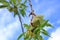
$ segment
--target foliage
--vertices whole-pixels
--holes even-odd
[[[48,33],[44,28],[46,26],[46,27],[52,27],[52,25],[50,23],[48,23],[48,20],[43,19],[43,16],[40,15],[40,16],[33,18],[33,21],[34,21],[34,25],[38,25],[38,26],[35,27],[32,27],[31,25],[28,25],[28,24],[24,24],[24,26],[28,30],[25,32],[25,34],[23,34],[23,35],[22,34],[20,35],[21,37],[20,38],[23,36],[24,36],[24,40],[32,40],[33,39],[33,40],[44,40],[41,34],[43,34],[49,37],[50,37]],[[39,20],[39,22],[40,24],[39,25],[37,20]],[[35,24],[36,21],[36,24]],[[35,18],[36,18],[36,19]],[[33,30],[33,31],[32,30]],[[22,36],[21,35],[22,35]]]
[[[26,13],[25,11],[27,7],[26,4],[27,0],[25,0],[23,3],[22,0],[9,0],[9,2],[5,0],[0,0],[0,3],[2,3],[2,5],[0,5],[0,8],[7,8],[10,12],[14,12],[14,16],[17,15],[18,15],[18,13],[22,15],[23,17],[27,14]],[[19,11],[18,12],[18,10],[19,10]]]
[[[31,39],[36,40],[44,40],[41,34],[43,34],[49,37],[50,37],[48,33],[44,28],[45,26],[48,27],[52,27],[52,26],[49,22],[48,24],[48,20],[45,20],[43,16],[39,15],[38,17],[38,15],[34,17],[32,21],[33,23],[33,27],[31,24],[27,25],[29,24],[24,24],[24,26],[27,30],[27,31],[19,35],[17,40],[20,40],[21,37],[24,36],[24,40],[33,40]],[[17,15],[21,15],[20,14],[24,17],[26,15],[26,11],[25,13],[27,7],[26,4],[27,0],[23,0],[25,1],[23,3],[22,0],[10,0],[8,1],[4,0],[0,0],[0,3],[2,3],[2,5],[0,5],[0,8],[7,8],[10,12],[14,12],[14,18],[16,14]],[[21,23],[21,20],[20,21]]]

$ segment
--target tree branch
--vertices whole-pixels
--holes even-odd
[[[21,16],[19,14],[18,12],[18,14],[19,20],[21,24],[22,31],[24,34],[24,30],[23,25],[21,20]]]
[[[31,10],[31,14],[30,12],[29,16],[31,15],[33,16],[31,17],[36,16],[33,9],[32,5],[31,0],[27,0],[29,1],[29,3]]]

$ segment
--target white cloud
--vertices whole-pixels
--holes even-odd
[[[12,23],[8,25],[6,25],[8,26],[1,29],[0,30],[0,40],[9,40],[9,38],[12,38],[15,32],[15,31],[19,29],[19,25],[18,27],[19,23],[19,21],[17,19],[17,21]]]
[[[56,29],[56,31],[55,32],[52,32],[51,37],[48,40],[60,40],[60,27]],[[51,38],[52,37],[52,38]]]
[[[0,28],[5,26],[10,23],[13,22],[14,18],[12,15],[13,14],[8,11],[7,11],[6,7],[5,9],[0,9]],[[11,19],[12,19],[12,20],[11,21]]]
[[[16,16],[15,20],[11,13],[8,13],[10,12],[6,9],[0,9],[0,40],[7,40],[11,39],[12,40],[14,36],[14,35],[16,32],[17,31],[20,29],[19,25],[20,25],[19,21],[17,17]]]

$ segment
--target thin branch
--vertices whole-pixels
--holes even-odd
[[[19,14],[18,12],[18,14],[19,20],[21,24],[22,31],[24,34],[24,30],[22,22],[21,17]]]
[[[33,9],[31,1],[29,0],[29,4],[31,8],[31,11],[33,11]]]
[[[32,21],[34,17],[35,16],[36,16],[33,9],[32,5],[31,0],[27,0],[29,1],[29,6],[30,4],[31,11],[29,15],[29,16],[32,15],[31,24],[32,25],[33,24]]]
[[[29,3],[31,10],[31,14],[30,12],[29,16],[31,15],[34,16],[32,15],[36,16],[33,9],[32,5],[31,0],[27,0],[29,1]]]
[[[23,33],[24,33],[24,29],[23,26],[22,21],[19,10],[18,8],[18,14],[19,20],[21,24],[21,28]]]
[[[35,15],[34,10],[32,6],[31,0],[27,0],[29,1],[29,4],[31,9],[31,13],[29,14],[36,16],[36,13]]]

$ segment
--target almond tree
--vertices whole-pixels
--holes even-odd
[[[30,0],[23,0],[25,2],[22,2],[22,0],[11,0],[8,1],[4,0],[0,0],[0,3],[2,3],[2,5],[0,5],[0,8],[7,8],[10,12],[14,12],[14,18],[17,14],[18,15],[20,23],[21,23],[21,28],[23,33],[18,36],[17,40],[20,40],[21,37],[24,36],[24,40],[44,40],[42,35],[40,34],[43,34],[49,37],[50,37],[48,32],[43,28],[46,27],[52,27],[52,26],[49,22],[48,24],[48,20],[45,20],[43,15],[37,15],[35,14],[33,9],[32,6],[31,1]],[[23,18],[24,16],[25,18],[26,13],[27,12],[25,12],[27,8],[26,3],[28,1],[29,1],[29,4],[31,8],[31,12],[30,12],[29,16],[32,15],[31,21],[29,25],[25,23],[24,25],[22,23],[21,18],[21,14]],[[25,27],[26,29],[28,31],[24,32],[24,30]],[[23,25],[24,26],[24,29],[23,28]]]

